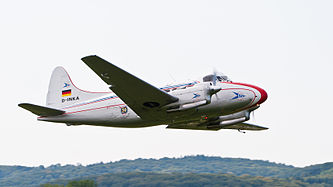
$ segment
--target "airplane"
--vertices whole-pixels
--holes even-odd
[[[232,82],[227,76],[215,73],[203,77],[203,81],[196,81],[159,88],[152,85],[131,74],[109,62],[95,55],[83,57],[81,60],[99,76],[109,87],[112,92],[92,92],[81,90],[74,85],[66,70],[62,67],[56,67],[52,73],[49,85],[46,102],[46,107],[28,103],[22,103],[17,105],[39,116],[37,119],[41,121],[64,123],[69,126],[76,125],[87,125],[113,127],[134,128],[147,127],[159,125],[167,125],[167,128],[174,129],[207,130],[233,129],[242,132],[245,130],[265,130],[269,128],[247,123],[250,118],[250,113],[260,107],[261,104],[266,101],[267,95],[266,91],[260,87],[248,84]]]

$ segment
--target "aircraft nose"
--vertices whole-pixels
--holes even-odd
[[[268,96],[267,92],[263,89],[259,87],[256,87],[256,88],[260,93],[261,97],[260,95],[260,99],[257,104],[260,104],[266,101]]]
[[[268,96],[267,92],[263,89],[257,86],[251,85],[252,84],[240,83],[234,83],[232,84],[246,86],[250,89],[255,90],[260,93],[258,95],[257,93],[253,95],[252,99],[254,99],[258,101],[252,104],[260,104],[266,101],[268,97]],[[258,99],[260,100],[257,100]]]

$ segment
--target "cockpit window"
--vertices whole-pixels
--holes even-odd
[[[231,81],[227,76],[222,74],[218,74],[217,76],[216,74],[216,79],[218,79],[215,81],[224,82],[231,82]],[[203,82],[211,82],[215,79],[214,78],[215,75],[211,74],[209,75],[208,75],[204,77],[203,78]]]
[[[193,81],[195,82],[192,82],[184,84],[173,85],[169,85],[165,87],[159,89],[166,91],[167,92],[178,90],[181,89],[185,89],[191,87],[192,87],[196,84],[201,83],[197,81]]]

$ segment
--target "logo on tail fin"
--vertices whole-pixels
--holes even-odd
[[[63,88],[69,87],[71,85],[67,83],[64,83],[64,87]]]

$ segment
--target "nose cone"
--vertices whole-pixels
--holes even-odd
[[[266,101],[268,96],[267,92],[263,89],[257,86],[251,85],[252,84],[240,83],[234,83],[232,84],[246,86],[256,90],[260,93],[260,96],[258,95],[255,97],[259,97],[259,100],[253,104],[260,104]]]
[[[256,87],[256,88],[260,93],[260,99],[257,104],[260,104],[266,101],[268,96],[266,91],[263,89],[259,87]]]

